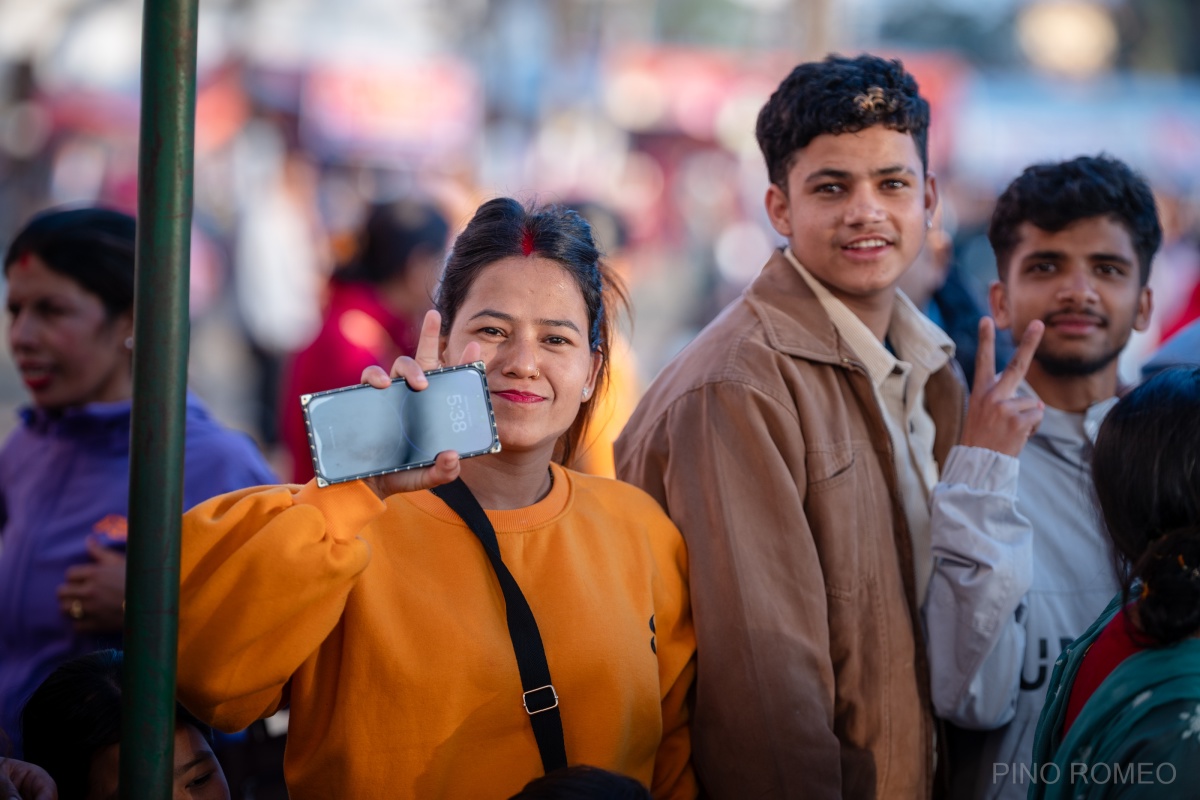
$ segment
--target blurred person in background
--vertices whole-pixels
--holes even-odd
[[[118,796],[122,731],[123,652],[119,650],[102,650],[69,660],[58,667],[36,689],[23,710],[21,720],[26,760],[44,769],[56,784],[59,800],[110,800]],[[222,768],[212,750],[212,731],[176,704],[173,755],[173,800],[229,800],[231,795]]]
[[[372,206],[363,225],[360,249],[354,260],[334,272],[330,282],[327,305],[317,337],[293,358],[285,380],[280,409],[282,436],[291,460],[291,482],[306,483],[314,474],[299,399],[300,395],[356,384],[367,366],[392,363],[398,356],[414,354],[421,318],[432,305],[432,297],[449,234],[448,222],[435,205],[412,198]]]
[[[1093,507],[1088,464],[1096,432],[1119,395],[1118,359],[1134,332],[1146,329],[1152,310],[1151,264],[1162,237],[1153,195],[1144,179],[1122,162],[1101,156],[1031,166],[1009,184],[998,200],[988,232],[1000,272],[989,293],[996,326],[1027,342],[1032,331],[1044,331],[1031,360],[1018,356],[997,380],[991,359],[993,324],[987,317],[981,325],[979,360],[961,445],[952,449],[931,502],[934,570],[925,611],[935,711],[951,724],[964,728],[948,738],[953,796],[965,798],[1018,798],[1026,795],[1035,727],[1047,693],[1047,679],[1062,648],[1085,630],[1118,588],[1111,569],[1112,551]]]
[[[1048,777],[1032,785],[1030,799],[1193,798],[1200,783],[1200,464],[1200,367],[1180,367],[1162,371],[1121,399],[1100,427],[1092,457],[1092,475],[1105,531],[1118,556],[1121,591],[1081,637],[1069,645],[1056,663],[1037,728],[1032,773]]]
[[[621,330],[614,328],[608,366],[609,375],[603,394],[595,398],[596,407],[573,467],[585,473],[611,478],[615,477],[613,444],[631,415],[642,393],[638,364],[629,340]],[[616,211],[607,205],[596,201],[580,200],[564,204],[577,211],[591,225],[608,265],[626,286],[630,286],[629,268],[625,253],[628,236],[627,227]]]
[[[1142,379],[1147,379],[1163,369],[1175,366],[1185,366],[1200,365],[1200,318],[1178,331],[1157,350],[1142,367]]]
[[[467,460],[443,451],[434,466],[318,488],[317,481],[231,493],[185,514],[180,593],[179,698],[193,713],[221,729],[236,730],[287,705],[290,711],[285,770],[290,795],[295,799],[370,796],[507,798],[547,769],[540,719],[561,719],[560,741],[569,764],[588,764],[629,775],[663,798],[694,798],[687,702],[696,668],[683,538],[655,502],[632,486],[566,469],[586,432],[596,394],[602,391],[612,332],[625,296],[604,265],[586,222],[575,212],[554,206],[526,208],[510,198],[483,204],[455,243],[442,277],[436,307],[426,315],[415,355],[394,361],[391,374],[420,392],[428,386],[424,370],[484,360],[502,450]],[[551,705],[544,685],[524,693],[500,583],[496,562],[510,571],[536,621],[558,699]],[[496,532],[488,549],[448,501],[455,492],[476,498]],[[374,365],[361,378],[378,389],[390,385],[388,374]]]
[[[964,371],[968,384],[972,383],[978,344],[978,325],[984,312],[973,296],[953,261],[953,244],[950,236],[941,226],[941,205],[933,217],[933,226],[927,235],[925,245],[917,259],[901,277],[898,286],[917,308],[948,334],[955,344],[955,358]],[[1012,354],[1011,336],[1005,331],[996,336],[996,367],[1001,370],[1006,366]]]
[[[233,251],[233,285],[240,319],[244,327],[254,368],[257,433],[270,453],[281,437],[279,414],[286,357],[307,344],[321,327],[321,293],[332,264],[328,233],[319,209],[318,170],[311,156],[297,145],[299,121],[294,114],[258,110],[237,138],[232,173],[235,189],[237,226]]]
[[[10,348],[33,404],[20,411],[20,424],[0,449],[0,722],[0,727],[15,736],[17,711],[32,691],[58,664],[71,657],[120,643],[123,620],[131,423],[135,225],[133,217],[108,209],[51,210],[34,218],[17,235],[5,255]],[[222,428],[191,393],[187,399],[183,501],[186,508],[221,492],[275,481],[250,438]]]

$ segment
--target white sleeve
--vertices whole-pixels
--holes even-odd
[[[933,569],[924,611],[930,662],[933,701],[936,714],[962,727],[983,730],[996,729],[1013,719],[1026,643],[1026,595],[1032,583],[1032,529],[1029,520],[1017,510],[1018,459],[991,450],[957,445],[951,452],[931,500],[931,542]]]

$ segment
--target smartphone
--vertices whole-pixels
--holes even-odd
[[[500,451],[500,445],[483,362],[479,362],[425,372],[429,383],[426,389],[414,392],[403,379],[395,379],[387,390],[363,384],[300,396],[318,487],[431,465],[440,451],[454,450],[464,458]]]

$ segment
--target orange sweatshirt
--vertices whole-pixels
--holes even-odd
[[[184,517],[179,636],[179,696],[187,708],[220,729],[234,731],[287,705],[291,711],[284,771],[292,798],[506,798],[543,772],[536,743],[521,701],[522,687],[505,620],[503,593],[479,541],[454,513],[430,491],[398,495],[384,503],[358,481],[320,489],[311,483],[229,493],[196,507]],[[594,765],[636,777],[658,797],[695,797],[685,699],[693,680],[695,643],[688,598],[685,547],[681,535],[653,500],[633,486],[552,466],[554,485],[545,499],[525,509],[489,512],[504,560],[524,592],[539,625],[561,710],[569,763]]]

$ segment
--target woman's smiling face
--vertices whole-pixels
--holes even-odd
[[[481,346],[502,447],[507,453],[545,449],[548,459],[559,437],[568,430],[576,418],[583,400],[593,392],[601,361],[601,354],[592,352],[589,342],[590,321],[583,295],[574,277],[555,261],[534,255],[529,257],[508,257],[483,268],[473,281],[442,344],[444,362],[474,340]]]

